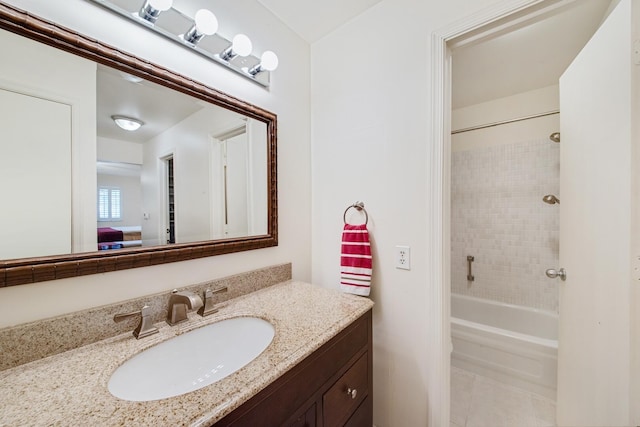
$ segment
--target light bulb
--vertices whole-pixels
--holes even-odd
[[[241,56],[247,56],[251,54],[252,48],[252,44],[250,40],[246,35],[242,34],[238,34],[233,38],[232,47],[233,52]]]
[[[162,12],[166,11],[172,7],[173,0],[149,0],[149,4],[152,8]]]
[[[259,73],[265,71],[271,71],[275,70],[278,66],[278,57],[274,52],[270,51],[265,51],[261,56],[260,63],[247,70],[247,73],[251,75],[251,76],[255,76]]]
[[[160,14],[165,11],[171,8],[173,0],[146,0],[142,7],[138,13],[138,16],[144,20],[154,24],[157,20]]]
[[[275,70],[278,66],[279,61],[277,56],[274,52],[270,51],[265,51],[261,56],[261,66],[264,70],[271,71]]]
[[[218,29],[218,21],[215,15],[210,11],[206,9],[201,9],[196,12],[195,17],[195,23],[197,31],[205,35],[211,35],[215,34]]]

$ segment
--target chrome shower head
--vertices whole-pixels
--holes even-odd
[[[560,204],[560,200],[554,195],[550,194],[549,195],[545,195],[542,199],[545,203],[553,205],[554,204]]]

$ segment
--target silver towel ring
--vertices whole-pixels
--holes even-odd
[[[364,226],[368,224],[368,214],[365,208],[364,207],[364,203],[359,201],[358,201],[353,204],[347,207],[343,215],[343,220],[345,224],[348,224],[346,218],[347,213],[351,208],[355,208],[356,210],[364,212],[365,216],[365,222]]]

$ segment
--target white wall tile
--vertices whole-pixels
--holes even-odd
[[[558,266],[559,234],[559,206],[545,204],[541,198],[548,193],[559,196],[559,146],[545,138],[452,153],[451,206],[451,242],[452,292],[537,308],[557,311],[558,305],[557,283],[545,277],[545,269]],[[474,255],[473,270],[475,281],[467,282],[467,255]]]

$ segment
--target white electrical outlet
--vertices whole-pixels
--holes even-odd
[[[395,259],[395,267],[398,269],[410,270],[410,246],[396,246]]]

